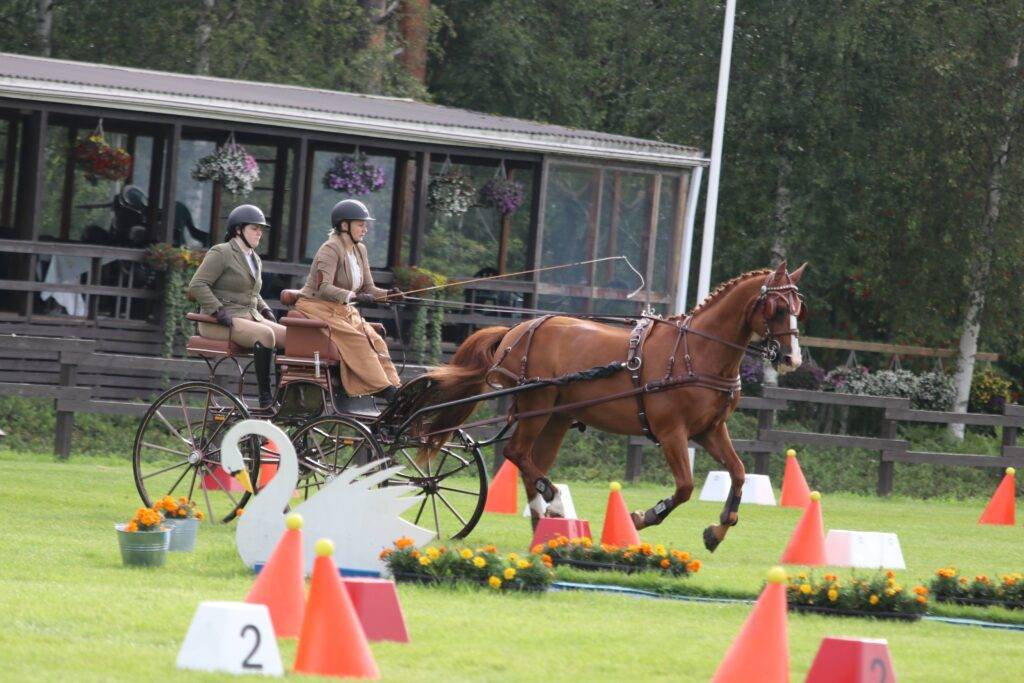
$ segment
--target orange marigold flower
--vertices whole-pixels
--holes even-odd
[[[659,564],[661,568],[666,569],[668,569],[671,565],[671,563],[669,559],[666,558],[661,560]]]
[[[653,553],[653,549],[650,544],[645,542],[640,545],[640,552],[645,555],[650,555]]]
[[[544,546],[543,544],[535,544],[531,549],[531,553],[535,554],[539,554],[543,552]]]
[[[417,559],[419,558],[421,554],[418,550],[413,550],[410,554],[412,558]]]
[[[497,553],[497,547],[493,544],[489,544],[482,547],[484,552],[493,553]]]
[[[499,589],[502,585],[502,581],[499,577],[495,576],[491,576],[488,580],[489,586],[495,589]]]
[[[201,510],[197,510],[196,513],[196,518],[201,521],[205,519],[205,515],[204,514]]]
[[[929,593],[929,589],[923,585],[919,585],[914,588],[914,593],[920,596],[924,596]]]
[[[921,604],[925,604],[927,602],[927,598],[923,595],[919,595],[916,597],[916,601]]]
[[[960,577],[959,582],[961,585],[965,585],[969,582],[968,581],[967,577]]]
[[[677,557],[680,561],[685,562],[689,561],[690,557],[689,553],[685,551],[678,551]]]
[[[686,567],[688,572],[693,573],[697,572],[701,569],[702,565],[700,560],[695,559],[687,563]]]
[[[238,509],[236,509],[235,514],[236,517],[241,517],[243,514],[244,510],[240,508]]]
[[[989,579],[986,575],[982,574],[980,575],[976,575],[975,577],[975,581],[985,584],[989,584]]]
[[[542,557],[542,562],[546,567],[551,568],[553,563],[551,556],[545,553]]]
[[[414,541],[410,538],[402,536],[394,542],[395,547],[400,550],[410,547],[414,545]]]
[[[875,594],[871,594],[869,598],[869,603],[872,605],[877,605],[879,601],[879,596]]]
[[[896,574],[893,570],[887,570],[886,574],[887,578],[892,579],[894,578]]]
[[[382,551],[379,555],[379,559],[385,560],[393,553],[392,549],[388,548]]]
[[[137,532],[138,528],[137,524],[133,521],[127,524],[124,528],[124,531],[129,532]]]

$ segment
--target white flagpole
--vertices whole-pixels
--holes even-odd
[[[697,296],[698,303],[709,293],[714,242],[723,140],[734,25],[736,0],[727,0],[720,63],[709,177],[705,213]]]

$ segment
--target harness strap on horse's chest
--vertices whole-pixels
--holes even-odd
[[[642,364],[642,352],[643,346],[653,326],[651,319],[644,317],[637,321],[629,337],[629,348],[627,357],[626,368],[629,372],[634,386],[637,390],[636,397],[638,408],[638,417],[645,436],[659,446],[659,441],[652,431],[646,414],[644,397],[643,384],[641,377]]]

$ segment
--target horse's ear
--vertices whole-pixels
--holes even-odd
[[[794,285],[798,283],[802,276],[808,264],[805,262],[798,268],[791,273],[789,275],[791,281]]]
[[[776,278],[784,277],[787,271],[787,264],[785,260],[783,260],[776,269],[773,276],[773,280],[778,279]]]

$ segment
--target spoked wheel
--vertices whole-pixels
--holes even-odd
[[[292,437],[299,463],[299,476],[297,488],[303,499],[308,499],[346,468],[382,459],[384,454],[377,440],[364,425],[353,419],[337,416],[325,416],[313,420],[303,425]],[[264,453],[264,463],[268,456]]]
[[[249,417],[247,409],[237,398],[215,384],[197,381],[178,385],[158,397],[143,416],[136,435],[133,454],[133,467],[136,486],[144,504],[150,506],[163,496],[184,497],[195,501],[211,521],[231,522],[251,497],[220,465],[220,446],[224,435],[232,425]],[[254,441],[246,440],[239,444],[252,481],[256,481],[259,464]]]
[[[461,429],[451,434],[447,442],[431,460],[421,463],[418,457],[420,440],[412,439],[397,442],[388,453],[393,464],[402,466],[404,471],[389,481],[396,483],[408,484],[420,489],[423,500],[403,515],[409,521],[435,531],[438,538],[460,539],[468,535],[478,522],[485,506],[488,486],[487,470],[479,449],[471,436]]]

